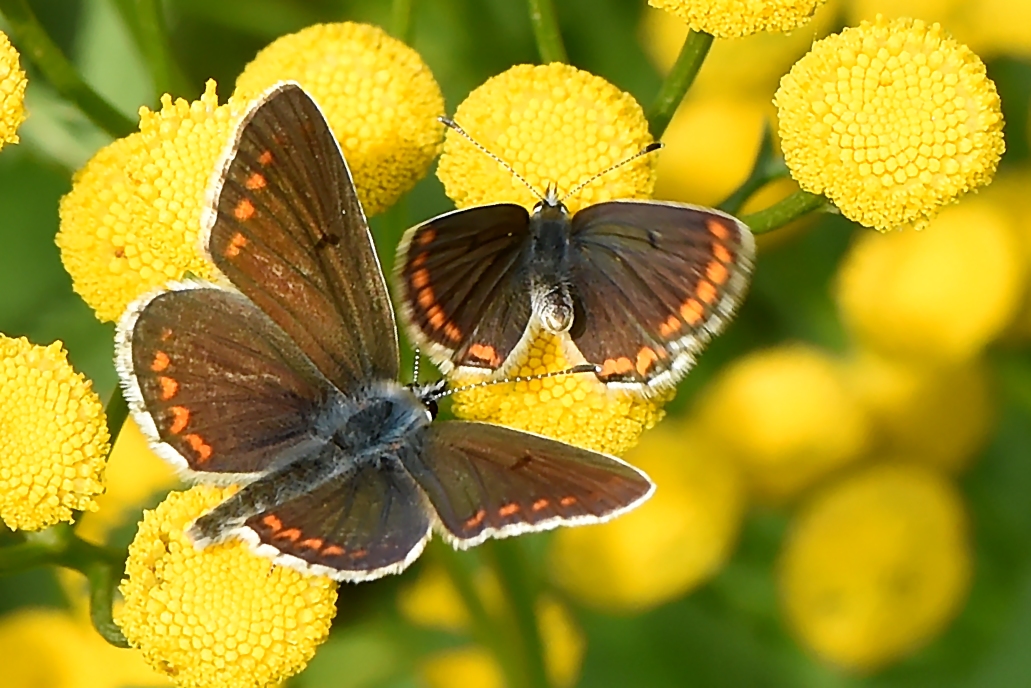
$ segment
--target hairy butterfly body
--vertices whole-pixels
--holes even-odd
[[[492,373],[501,369],[532,337],[537,326],[554,333],[568,333],[572,361],[596,364],[600,381],[647,395],[673,386],[688,371],[703,348],[729,321],[747,289],[755,252],[753,236],[745,225],[722,211],[682,204],[650,201],[611,201],[588,206],[571,215],[551,188],[530,214],[520,205],[503,203],[454,211],[409,229],[399,246],[397,281],[406,328],[411,336],[446,373],[454,368]]]
[[[116,366],[133,415],[157,452],[193,481],[243,484],[240,490],[194,522],[188,532],[200,547],[237,536],[279,563],[349,581],[367,580],[403,570],[416,558],[435,529],[456,547],[469,547],[487,539],[570,524],[601,522],[642,502],[654,488],[646,476],[617,459],[527,433],[481,423],[433,421],[434,400],[444,385],[404,385],[399,382],[397,331],[382,272],[346,163],[320,110],[298,85],[282,82],[253,103],[242,120],[212,183],[202,235],[203,247],[229,284],[185,281],[139,298],[122,317],[116,334]]]

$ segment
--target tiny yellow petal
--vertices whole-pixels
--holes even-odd
[[[591,177],[643,150],[652,140],[641,106],[628,94],[599,77],[559,62],[541,66],[518,65],[492,78],[474,90],[456,110],[454,119],[470,136],[515,169],[541,194],[550,186],[557,187],[560,197]],[[459,208],[498,202],[512,202],[531,208],[540,200],[507,170],[454,131],[448,129],[437,173],[448,195]],[[572,213],[585,205],[613,199],[650,197],[654,184],[655,154],[642,157],[600,177],[564,202]]]
[[[145,512],[125,565],[127,577],[119,587],[126,602],[115,616],[130,644],[140,650],[150,667],[173,678],[181,688],[204,688],[215,685],[225,688],[263,688],[280,682],[302,670],[327,636],[335,610],[337,583],[326,577],[307,575],[252,553],[246,543],[234,539],[199,551],[183,532],[190,522],[232,494],[232,490],[199,485],[186,492],[172,492],[156,509]]]
[[[96,496],[103,492],[102,480],[109,448],[109,437],[103,405],[86,378],[72,369],[60,340],[46,347],[33,345],[23,338],[15,339],[0,335],[0,518],[12,529],[38,530],[63,521],[72,522],[75,511],[96,510]]]
[[[24,105],[24,94],[27,83],[25,72],[20,67],[19,55],[4,32],[0,31],[0,149],[7,143],[18,143],[17,129],[26,117]]]
[[[905,18],[890,22],[880,16],[873,22],[866,22],[817,42],[783,79],[773,101],[778,109],[781,144],[790,172],[804,190],[828,196],[845,216],[864,225],[884,230],[911,224],[921,228],[942,206],[991,181],[1004,149],[1002,114],[998,94],[979,57],[946,34],[939,25]]]
[[[430,70],[415,51],[375,26],[351,22],[315,25],[282,37],[263,49],[238,77],[233,100],[249,101],[280,80],[294,80],[307,90],[322,109],[344,152],[366,215],[374,216],[392,205],[424,176],[440,148],[443,129],[437,118],[444,114],[444,98]]]
[[[648,0],[651,6],[668,11],[686,23],[691,29],[712,34],[719,38],[738,38],[762,31],[788,32],[805,24],[824,0]]]
[[[913,651],[942,631],[960,608],[968,589],[972,566],[965,511],[960,494],[948,480],[925,467],[891,464],[870,468],[825,489],[799,514],[786,540],[779,567],[778,582],[787,619],[803,642],[828,660],[850,668],[871,672]]]

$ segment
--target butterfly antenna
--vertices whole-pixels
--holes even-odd
[[[518,382],[526,382],[560,376],[583,373],[598,373],[602,368],[594,364],[579,364],[566,369],[529,376],[517,376],[494,380],[489,380],[444,390],[430,396],[429,401],[435,401],[441,398],[479,388],[500,384]]]
[[[522,183],[541,201],[545,200],[544,196],[527,180],[521,175],[508,163],[477,141],[460,126],[455,121],[443,116],[439,116],[439,121],[465,138],[482,152],[500,165]]]
[[[413,384],[418,384],[419,381],[421,356],[419,348],[414,348],[413,371],[412,378]]]
[[[574,195],[584,188],[603,176],[643,156],[647,155],[664,147],[664,144],[660,142],[652,142],[643,149],[628,157],[595,174],[579,184],[560,198],[558,202],[562,202]]]

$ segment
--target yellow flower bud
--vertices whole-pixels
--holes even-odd
[[[738,38],[762,31],[788,32],[805,24],[824,0],[649,0],[650,5],[670,12],[683,21],[693,30],[709,33],[721,38]]]

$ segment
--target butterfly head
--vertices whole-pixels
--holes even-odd
[[[418,399],[425,407],[432,419],[435,419],[439,411],[438,400],[442,397],[447,395],[448,382],[445,377],[429,383],[419,383],[415,382],[405,385]]]

